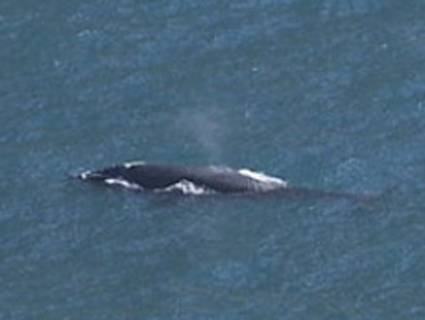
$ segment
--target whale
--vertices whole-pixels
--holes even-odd
[[[269,176],[265,174],[247,169],[234,169],[229,167],[219,166],[190,166],[163,164],[154,164],[142,162],[129,162],[111,166],[99,170],[82,172],[78,177],[83,180],[101,183],[109,185],[119,185],[127,188],[134,189],[157,192],[178,191],[185,194],[238,193],[257,193],[268,192],[287,187],[287,182],[280,178]]]
[[[264,173],[244,168],[237,169],[225,166],[215,166],[211,165],[203,166],[180,165],[156,163],[148,163],[141,161],[133,161],[106,167],[96,170],[85,171],[78,174],[77,178],[81,180],[109,186],[119,186],[129,189],[155,193],[176,193],[186,195],[234,194],[247,195],[253,195],[276,194],[295,197],[319,197],[346,198],[354,200],[369,200],[371,195],[360,195],[347,192],[327,191],[317,189],[293,186],[288,183],[284,178],[268,175]]]

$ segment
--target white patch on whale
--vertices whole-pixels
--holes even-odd
[[[287,181],[281,179],[276,177],[266,175],[266,174],[259,172],[254,171],[247,169],[240,169],[239,168],[238,173],[242,175],[250,178],[259,182],[270,184],[271,187],[287,187],[288,185]]]
[[[123,164],[124,167],[128,169],[129,168],[133,167],[134,166],[144,165],[146,163],[143,161],[130,161],[132,162],[127,162]]]
[[[178,191],[186,195],[201,195],[214,193],[214,191],[210,189],[203,186],[197,185],[194,183],[190,181],[184,179],[163,189],[157,189],[154,191],[163,192],[167,192]]]
[[[144,189],[139,185],[134,183],[131,183],[123,179],[117,178],[109,178],[104,180],[105,183],[111,185],[119,185],[124,187],[127,188],[135,190],[140,190]]]
[[[90,171],[86,171],[84,172],[83,172],[80,174],[79,175],[80,178],[84,180],[86,180],[92,172]]]

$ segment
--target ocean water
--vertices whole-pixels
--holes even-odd
[[[182,1],[145,0],[5,1],[0,2],[0,193],[0,319],[372,319],[425,319],[425,220],[424,216],[425,110],[425,4],[421,1],[336,0]],[[172,197],[96,187],[68,179],[69,174],[131,160],[140,160],[187,164],[212,164],[251,168],[287,179],[293,185],[330,190],[382,194],[378,201],[368,204],[336,199],[315,199]]]

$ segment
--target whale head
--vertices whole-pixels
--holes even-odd
[[[83,180],[100,181],[104,181],[108,179],[115,179],[124,178],[126,174],[126,172],[125,167],[118,165],[99,170],[93,171],[87,171],[80,173],[77,177]]]

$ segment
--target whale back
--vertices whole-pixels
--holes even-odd
[[[266,176],[259,173],[252,172],[245,169],[237,170],[226,167],[206,166],[184,166],[140,163],[128,163],[109,167],[95,171],[89,171],[81,174],[80,177],[84,180],[88,180],[119,184],[126,186],[137,187],[148,190],[170,190],[174,186],[180,187],[182,183],[186,184],[190,183],[194,187],[198,187],[212,191],[224,193],[235,193],[268,191],[286,186],[283,180],[276,178]]]

